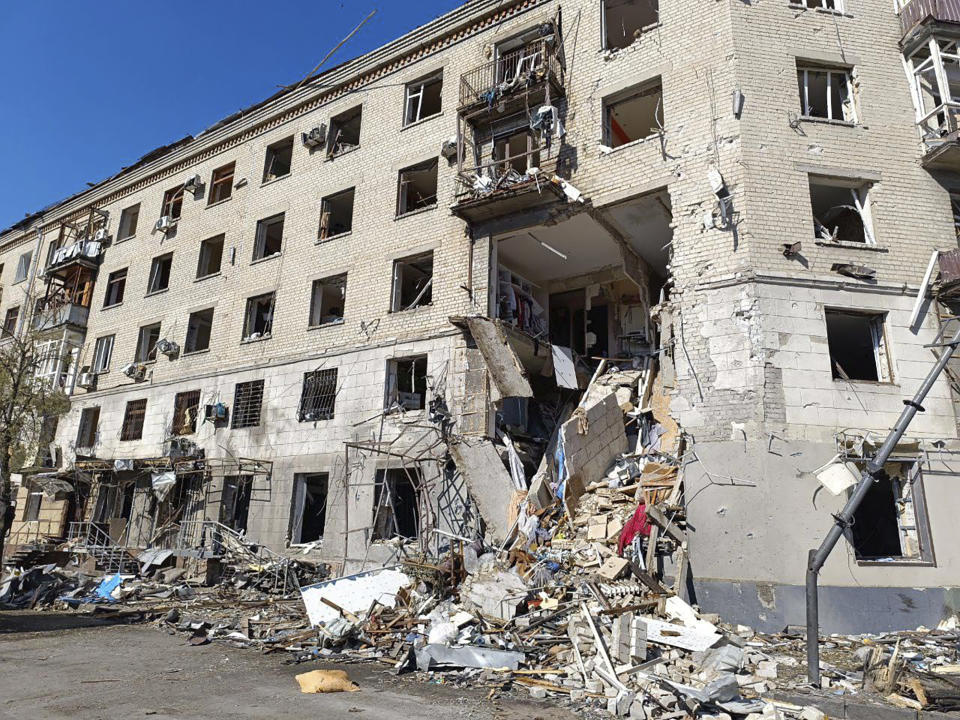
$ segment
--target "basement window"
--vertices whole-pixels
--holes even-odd
[[[291,545],[311,543],[323,539],[325,528],[325,519],[328,491],[328,473],[299,473],[294,476],[293,506],[291,516],[292,522],[290,536]]]
[[[122,303],[124,295],[127,273],[127,269],[125,268],[110,273],[108,277],[104,301],[104,308],[111,307]]]
[[[152,261],[147,293],[148,294],[156,293],[168,289],[169,285],[172,263],[173,253],[169,253],[155,258]]]
[[[27,522],[34,522],[39,520],[40,510],[42,503],[43,492],[39,487],[30,482],[25,484],[25,489],[27,494],[22,521]]]
[[[238,429],[257,426],[260,424],[264,384],[263,379],[236,384],[232,420],[232,429]]]
[[[321,200],[321,213],[318,236],[319,240],[326,240],[346,233],[351,232],[354,208],[355,188],[351,188],[326,197]]]
[[[281,213],[259,221],[257,225],[253,256],[254,261],[281,254],[285,214]]]
[[[291,171],[294,140],[292,136],[272,144],[267,147],[264,167],[263,182],[267,182],[288,175]]]
[[[91,372],[95,374],[102,374],[109,371],[115,340],[114,334],[97,338],[94,345],[93,360],[91,368]]]
[[[174,410],[172,428],[173,435],[180,436],[193,434],[196,430],[201,394],[200,390],[176,393],[174,400]]]
[[[199,279],[214,275],[220,272],[221,268],[225,236],[220,235],[201,242],[196,277]]]
[[[439,114],[442,108],[442,85],[443,75],[441,71],[425,78],[409,83],[406,87],[406,96],[404,120],[404,126],[409,125]]]
[[[244,320],[243,340],[247,341],[270,337],[272,333],[272,323],[275,305],[275,293],[272,292],[249,298],[247,302]]]
[[[395,469],[377,470],[374,493],[374,504],[372,540],[388,540],[394,538],[415,539],[419,537],[418,505],[418,488],[423,483],[418,469]]]
[[[91,450],[96,444],[100,412],[100,406],[82,408],[76,441],[76,445],[77,449]]]
[[[117,243],[134,237],[136,233],[138,222],[140,205],[139,203],[130,207],[123,209],[121,213],[117,235]]]
[[[655,27],[659,22],[659,0],[601,0],[602,10],[602,37],[604,49],[620,49],[628,47],[645,31]]]
[[[397,211],[398,216],[418,210],[435,206],[437,202],[437,189],[438,163],[437,159],[432,159],[422,163],[406,168],[399,172]]]
[[[228,199],[232,196],[233,182],[235,170],[235,162],[214,170],[211,177],[208,206]]]
[[[397,312],[432,304],[433,263],[433,251],[394,261],[393,284],[393,296],[391,306],[391,312]]]
[[[841,179],[811,176],[809,180],[810,195],[815,232],[817,240],[829,242],[844,242],[875,245],[870,198],[871,184]]]
[[[19,306],[15,306],[7,309],[4,319],[2,331],[2,337],[11,337],[15,334],[19,315]]]
[[[422,410],[426,406],[427,383],[427,354],[413,357],[392,359],[388,361],[387,370],[386,407],[389,410],[400,408],[411,411]]]
[[[604,120],[603,135],[604,144],[613,148],[638,140],[657,135],[663,126],[663,99],[661,78],[655,80],[604,100],[603,116]]]
[[[310,309],[309,323],[311,327],[343,323],[345,293],[347,276],[346,273],[313,281]]]
[[[157,356],[157,350],[156,345],[160,337],[161,323],[154,323],[140,328],[138,335],[138,340],[136,349],[135,362],[142,363],[155,361]]]
[[[836,380],[844,380],[882,382],[891,382],[891,367],[887,351],[884,327],[885,315],[879,314],[861,313],[841,310],[827,309],[825,315],[832,376]]]
[[[189,353],[203,351],[209,349],[212,327],[212,322],[214,314],[214,307],[190,313],[188,321],[187,333],[184,345],[184,354]]]
[[[173,220],[179,219],[181,216],[184,193],[184,187],[180,185],[165,192],[162,205],[161,216],[165,216]]]
[[[20,255],[17,266],[13,283],[16,284],[26,280],[30,270],[32,258],[32,251],[28,251]]]
[[[305,373],[297,415],[298,422],[326,420],[334,418],[337,389],[337,368],[310,371]]]
[[[855,554],[858,561],[879,562],[901,561],[930,563],[934,561],[931,530],[928,517],[920,462],[888,462],[884,467],[884,476],[873,483],[855,514],[851,530]],[[864,468],[864,463],[858,463],[861,473]]]
[[[854,96],[851,72],[849,68],[806,66],[798,64],[798,81],[801,106],[801,115],[805,118],[814,118],[853,123],[857,121],[854,105]]]
[[[130,400],[126,404],[120,437],[120,441],[130,441],[142,439],[145,418],[145,414],[147,403],[147,399]]]
[[[362,104],[331,118],[328,134],[327,156],[332,158],[358,148],[360,144],[360,137],[362,113]]]

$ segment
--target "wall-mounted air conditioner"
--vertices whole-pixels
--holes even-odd
[[[91,372],[82,372],[78,375],[77,386],[88,391],[96,389],[97,378],[96,374]]]
[[[144,380],[146,376],[146,365],[139,363],[130,363],[122,368],[121,372],[129,378],[139,382]]]
[[[325,144],[326,140],[326,126],[324,123],[323,125],[316,127],[305,133],[302,133],[302,144],[311,148],[320,146]]]
[[[180,350],[179,346],[176,342],[165,339],[159,339],[156,343],[156,350],[170,358],[176,357]]]
[[[155,224],[154,229],[165,234],[171,230],[176,225],[176,221],[169,216],[164,215],[159,218]]]

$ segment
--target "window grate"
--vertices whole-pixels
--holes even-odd
[[[337,388],[337,368],[311,371],[304,374],[304,379],[298,411],[298,418],[299,422],[330,419],[334,417]]]
[[[200,390],[177,393],[175,398],[172,432],[176,436],[188,435],[195,432],[200,401]]]
[[[140,440],[142,437],[147,403],[147,399],[127,401],[120,438],[121,441]]]
[[[260,424],[261,411],[264,383],[263,379],[236,384],[232,421],[232,428],[237,429],[256,426]]]

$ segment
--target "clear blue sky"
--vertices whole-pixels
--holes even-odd
[[[270,96],[281,86],[297,83],[374,8],[378,13],[323,67],[328,67],[375,48],[460,5],[464,0],[218,0],[26,0],[0,0],[0,228],[109,176],[152,149],[200,131],[237,110]]]

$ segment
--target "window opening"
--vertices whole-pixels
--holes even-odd
[[[224,244],[224,235],[220,235],[201,242],[196,278],[201,278],[210,276],[219,273],[221,269],[222,259]]]
[[[920,464],[912,462],[888,462],[884,467],[884,472],[871,486],[855,514],[851,529],[852,543],[858,560],[887,560],[894,559],[924,561],[933,561],[931,534],[927,513]],[[858,463],[861,473],[865,464]]]
[[[121,441],[129,441],[142,439],[147,401],[146,399],[130,400],[126,404],[120,438]]]
[[[169,285],[172,263],[173,253],[169,253],[154,258],[152,262],[149,282],[148,287],[148,294],[162,291],[168,289]]]
[[[175,220],[181,218],[182,207],[184,195],[184,187],[181,185],[165,192],[162,207],[161,216],[165,216]]]
[[[124,209],[121,213],[117,235],[117,241],[119,242],[133,237],[136,233],[139,215],[140,203]]]
[[[354,208],[355,188],[349,189],[323,198],[321,202],[321,214],[318,238],[322,240],[331,238],[351,231]]]
[[[135,361],[141,363],[155,361],[157,354],[157,342],[160,338],[161,323],[155,323],[140,328],[138,336],[138,341],[136,351]]]
[[[187,333],[184,348],[184,353],[196,352],[209,349],[214,311],[213,307],[203,310],[197,311],[190,314],[188,321]]]
[[[226,200],[230,198],[232,194],[234,174],[235,170],[235,162],[214,170],[211,177],[210,192],[208,200],[208,204],[212,204]]]
[[[323,473],[295,474],[294,485],[291,537],[291,544],[305,544],[320,540],[324,537],[326,507],[328,492],[328,473]]]
[[[41,489],[28,481],[26,485],[27,498],[23,516],[23,521],[30,522],[34,522],[39,520],[40,511],[42,503],[42,498],[43,494]]]
[[[801,113],[804,117],[828,119],[837,121],[856,122],[853,100],[854,95],[850,70],[841,68],[798,67],[798,79],[801,104]]]
[[[293,136],[285,139],[268,146],[266,153],[263,182],[267,182],[287,175],[291,172],[293,148],[294,142]]]
[[[642,88],[634,91],[625,97],[621,95],[618,99],[605,101],[604,114],[604,142],[607,146],[615,148],[633,141],[657,135],[663,126],[663,97],[661,81],[658,79]]]
[[[3,337],[12,337],[16,332],[17,325],[19,314],[19,306],[15,306],[7,309],[4,319],[3,328]]]
[[[236,384],[232,421],[232,428],[237,429],[258,426],[260,422],[264,383],[263,379]]]
[[[659,0],[602,0],[602,14],[604,49],[620,49],[628,47],[645,31],[659,24]]]
[[[328,142],[327,153],[329,157],[334,157],[359,147],[362,115],[362,105],[346,111],[332,118],[330,122],[330,130],[328,134]]]
[[[309,323],[312,327],[343,322],[347,274],[338,275],[314,281],[312,287]]]
[[[267,293],[262,295],[248,298],[244,323],[243,340],[252,340],[272,336],[272,323],[275,305],[275,293]]]
[[[391,312],[397,312],[432,303],[433,261],[433,251],[426,253],[394,261],[393,298]]]
[[[858,184],[847,181],[811,177],[809,183],[813,220],[817,239],[830,242],[843,242],[875,244],[870,201],[870,185],[862,183]]]
[[[96,444],[100,412],[100,406],[82,408],[76,443],[77,448],[92,449]]]
[[[890,364],[888,359],[884,334],[884,315],[878,314],[858,313],[827,309],[825,313],[832,374],[834,379],[863,381],[890,382]]]
[[[97,338],[95,344],[91,371],[96,374],[101,374],[109,371],[115,339],[115,335],[110,335]]]
[[[282,249],[282,244],[285,213],[280,214],[258,221],[253,256],[254,261],[275,255],[279,255]]]
[[[404,121],[404,125],[408,125],[440,113],[442,108],[442,72],[411,83],[406,86],[406,99]]]
[[[397,537],[408,539],[415,539],[419,537],[418,501],[418,491],[421,484],[421,475],[418,469],[389,469],[376,471],[372,540],[387,540]]]
[[[109,273],[105,294],[104,303],[105,308],[114,306],[122,303],[124,296],[127,273],[127,269],[126,268]]]
[[[297,416],[299,422],[325,420],[334,418],[337,390],[337,380],[338,372],[336,368],[305,372]]]
[[[32,251],[28,251],[20,255],[17,266],[14,280],[14,284],[21,282],[27,279],[30,270],[32,257]]]
[[[390,360],[388,364],[387,383],[387,400],[386,405],[388,409],[398,407],[412,411],[421,410],[425,407],[427,390],[427,355],[407,358],[401,358]]]
[[[402,215],[416,210],[435,206],[437,202],[437,182],[438,162],[435,158],[423,163],[401,170],[399,174],[397,215]]]
[[[224,485],[221,512],[222,522],[232,529],[238,532],[245,532],[248,528],[249,513],[252,496],[253,477],[249,475],[233,475],[224,477]]]
[[[174,410],[172,428],[172,435],[179,436],[193,434],[196,430],[197,419],[201,394],[200,390],[177,393],[174,400]]]

